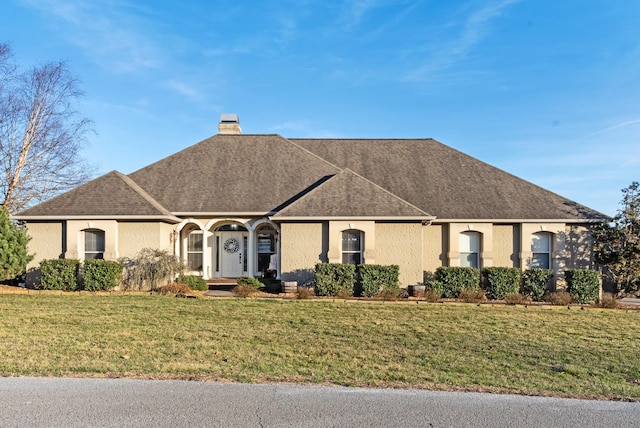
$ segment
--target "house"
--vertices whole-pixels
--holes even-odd
[[[424,274],[444,265],[482,267],[551,267],[560,279],[565,268],[586,268],[592,266],[589,227],[605,220],[606,216],[431,139],[302,139],[271,135],[244,135],[236,115],[222,115],[218,134],[130,174],[114,171],[20,213],[14,218],[26,222],[31,240],[28,250],[36,255],[29,267],[29,281],[36,281],[39,261],[52,258],[111,259],[133,256],[144,247],[168,250],[184,261],[190,270],[206,279],[272,275],[283,280],[309,281],[317,262],[399,264],[402,286],[422,282]]]

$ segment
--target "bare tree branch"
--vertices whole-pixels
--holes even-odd
[[[78,81],[69,71],[65,62],[53,62],[40,65],[21,73],[13,61],[10,46],[0,43],[0,173],[4,176],[0,180],[0,202],[9,212],[14,213],[87,181],[91,175],[80,153],[86,142],[85,135],[92,130],[92,123],[77,112],[75,104],[82,95]]]

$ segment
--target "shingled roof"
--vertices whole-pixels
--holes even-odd
[[[214,136],[126,176],[115,171],[21,213],[15,218],[24,219],[55,216],[151,216],[220,215],[272,215],[276,218],[312,217],[377,217],[436,218],[440,220],[474,220],[521,221],[554,220],[572,222],[599,221],[606,216],[431,139],[287,139],[277,135],[220,135]]]
[[[16,217],[22,219],[34,217],[97,217],[109,218],[126,217],[137,217],[158,218],[170,220],[177,220],[171,213],[164,208],[126,175],[116,171],[113,171],[49,200],[32,208],[25,210]]]
[[[273,212],[285,201],[302,194],[324,177],[336,174],[340,169],[279,135],[217,135],[133,173],[129,176],[171,212],[185,214],[208,213],[243,213],[264,214]]]
[[[604,215],[483,162],[432,139],[290,139],[294,142],[341,168],[348,168],[416,206],[440,219],[455,220],[461,219],[496,220],[536,220],[597,221],[608,218]]]
[[[409,218],[427,220],[435,218],[377,185],[348,169],[345,169],[327,180],[308,193],[284,208],[273,216],[274,219],[285,218],[349,218],[353,217],[366,218]]]

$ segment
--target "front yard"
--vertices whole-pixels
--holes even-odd
[[[69,293],[63,295],[42,293],[34,294],[0,294],[0,376],[64,376],[165,378],[250,382],[297,382],[359,386],[481,391],[640,401],[640,311],[555,307],[537,307],[415,302],[370,302],[249,299],[183,299],[153,295],[104,295]]]

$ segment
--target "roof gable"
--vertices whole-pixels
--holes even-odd
[[[345,169],[275,214],[273,218],[309,217],[332,218],[366,217],[387,218],[430,219],[434,218],[428,214],[361,176],[348,169]]]
[[[164,206],[174,213],[270,213],[284,202],[303,193],[325,176],[336,174],[340,169],[305,149],[278,135],[216,135],[197,144],[131,174],[131,178]]]
[[[172,217],[171,213],[164,208],[128,177],[117,171],[113,171],[34,207],[28,209],[15,216],[17,219],[29,217],[44,216],[93,216],[111,217],[124,216],[163,217]]]

